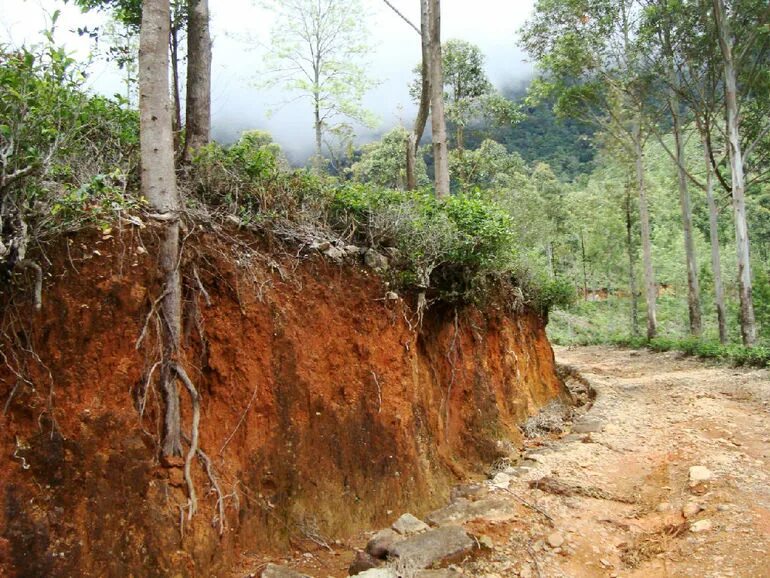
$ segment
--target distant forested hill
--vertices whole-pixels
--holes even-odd
[[[518,152],[528,163],[543,162],[548,163],[556,174],[564,180],[573,180],[577,175],[589,173],[593,168],[594,149],[591,138],[594,132],[591,127],[570,119],[564,120],[558,119],[553,112],[553,104],[552,100],[544,101],[535,106],[527,106],[524,102],[527,88],[517,87],[502,90],[507,98],[522,103],[525,118],[514,126],[477,130],[468,135],[468,148],[476,148],[483,138],[490,138],[504,144],[508,150]]]

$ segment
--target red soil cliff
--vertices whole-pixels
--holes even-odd
[[[387,289],[379,277],[355,264],[337,265],[319,256],[282,258],[208,239],[188,243],[198,273],[187,267],[187,368],[202,397],[201,446],[210,458],[223,494],[225,533],[220,538],[215,497],[202,463],[193,464],[201,509],[189,522],[180,509],[187,501],[180,468],[164,468],[157,460],[161,401],[155,388],[143,388],[154,361],[154,321],[151,317],[141,349],[134,348],[159,289],[151,257],[132,238],[104,239],[80,235],[63,254],[52,255],[42,311],[35,313],[26,301],[18,306],[4,294],[0,367],[0,500],[0,576],[115,576],[224,575],[241,553],[280,547],[294,537],[304,535],[344,536],[386,521],[387,510],[425,512],[444,500],[453,481],[501,455],[501,441],[519,439],[517,424],[563,392],[541,318],[527,309],[515,314],[435,306],[427,311],[421,329],[414,326],[412,309],[402,300],[384,299]],[[184,423],[189,424],[188,400],[182,393]]]

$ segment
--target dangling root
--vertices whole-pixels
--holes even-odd
[[[190,520],[197,510],[197,498],[194,485],[191,474],[191,467],[192,461],[198,451],[198,447],[200,416],[200,397],[195,387],[183,367],[175,362],[171,362],[171,367],[185,386],[190,396],[193,411],[190,446],[185,460],[184,469],[184,476],[188,491],[189,499],[188,521]]]
[[[28,259],[25,259],[18,262],[17,266],[21,268],[32,269],[35,273],[34,300],[34,308],[39,311],[42,306],[42,278],[43,276],[41,267],[36,263]]]

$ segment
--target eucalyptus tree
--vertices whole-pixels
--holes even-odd
[[[697,259],[693,229],[692,204],[689,190],[685,154],[685,121],[679,95],[682,85],[680,74],[682,70],[681,58],[675,46],[679,39],[690,31],[685,29],[686,19],[676,18],[681,4],[670,0],[655,0],[647,6],[639,40],[641,54],[645,55],[649,64],[651,82],[658,85],[665,96],[675,145],[672,155],[677,171],[677,180],[682,222],[687,278],[690,334],[698,337],[702,332],[702,323]]]
[[[210,23],[208,0],[187,0],[188,25],[187,46],[188,63],[187,69],[186,112],[186,129],[184,149],[184,158],[189,161],[194,151],[210,142],[211,116],[211,46]]]
[[[745,164],[750,152],[770,131],[770,121],[765,117],[764,126],[759,128],[756,140],[745,148],[741,136],[741,104],[740,89],[749,90],[756,87],[750,80],[754,74],[753,67],[766,68],[769,63],[766,52],[770,47],[770,34],[767,29],[770,18],[770,7],[765,3],[738,1],[730,2],[730,12],[726,9],[724,0],[712,0],[714,26],[722,58],[726,125],[726,138],[728,146],[732,189],[732,195],[738,265],[738,283],[741,312],[741,334],[745,345],[753,345],[756,340],[756,325],[752,297],[752,285],[749,234],[746,213],[746,185]],[[746,11],[758,19],[749,21],[746,27]],[[737,41],[741,32],[743,36],[743,42]],[[745,82],[739,88],[739,78]],[[766,76],[766,71],[758,74]]]
[[[424,10],[427,5],[427,12],[429,36],[428,48],[429,56],[429,87],[430,91],[432,139],[433,143],[435,192],[437,197],[448,197],[450,190],[449,164],[443,84],[443,70],[441,36],[441,15],[440,0],[422,0]]]
[[[633,161],[638,196],[647,315],[647,338],[652,339],[657,333],[656,299],[657,293],[652,256],[650,221],[644,165],[644,145],[650,133],[648,120],[644,113],[647,96],[640,78],[640,56],[634,42],[639,31],[641,7],[636,0],[585,0],[578,2],[564,2],[560,0],[537,0],[533,18],[524,25],[522,44],[536,60],[542,75],[535,85],[535,93],[556,95],[556,113],[592,123],[625,150]]]
[[[271,34],[270,49],[265,58],[266,67],[262,84],[267,87],[279,87],[295,95],[296,99],[309,99],[312,107],[315,154],[313,163],[317,172],[322,168],[324,133],[334,127],[337,121],[347,119],[370,125],[374,123],[373,115],[362,107],[362,99],[366,91],[374,83],[366,74],[364,62],[371,49],[367,41],[368,35],[364,10],[360,0],[283,0],[279,2],[270,2],[266,5],[274,11],[276,18]]]

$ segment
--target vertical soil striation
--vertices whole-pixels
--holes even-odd
[[[404,300],[383,299],[386,289],[379,278],[356,264],[335,265],[319,257],[286,260],[252,251],[237,255],[211,238],[189,241],[187,251],[210,298],[209,306],[192,273],[187,273],[186,363],[202,397],[201,448],[208,454],[223,493],[226,520],[224,535],[219,538],[215,496],[201,462],[193,464],[201,511],[189,522],[181,509],[187,500],[180,467],[163,467],[157,460],[161,401],[157,390],[143,387],[156,356],[155,321],[150,319],[141,349],[134,348],[159,287],[151,257],[133,240],[80,236],[63,255],[51,255],[53,276],[45,288],[43,312],[35,314],[24,304],[3,306],[5,336],[0,344],[15,373],[0,363],[0,453],[0,574],[23,576],[149,576],[222,574],[242,553],[287,546],[287,541],[343,537],[384,521],[388,510],[424,512],[443,501],[456,477],[476,472],[521,436],[516,425],[555,397],[564,395],[541,318],[527,310],[511,315],[492,309],[433,307],[419,330],[411,325],[413,313]]]

